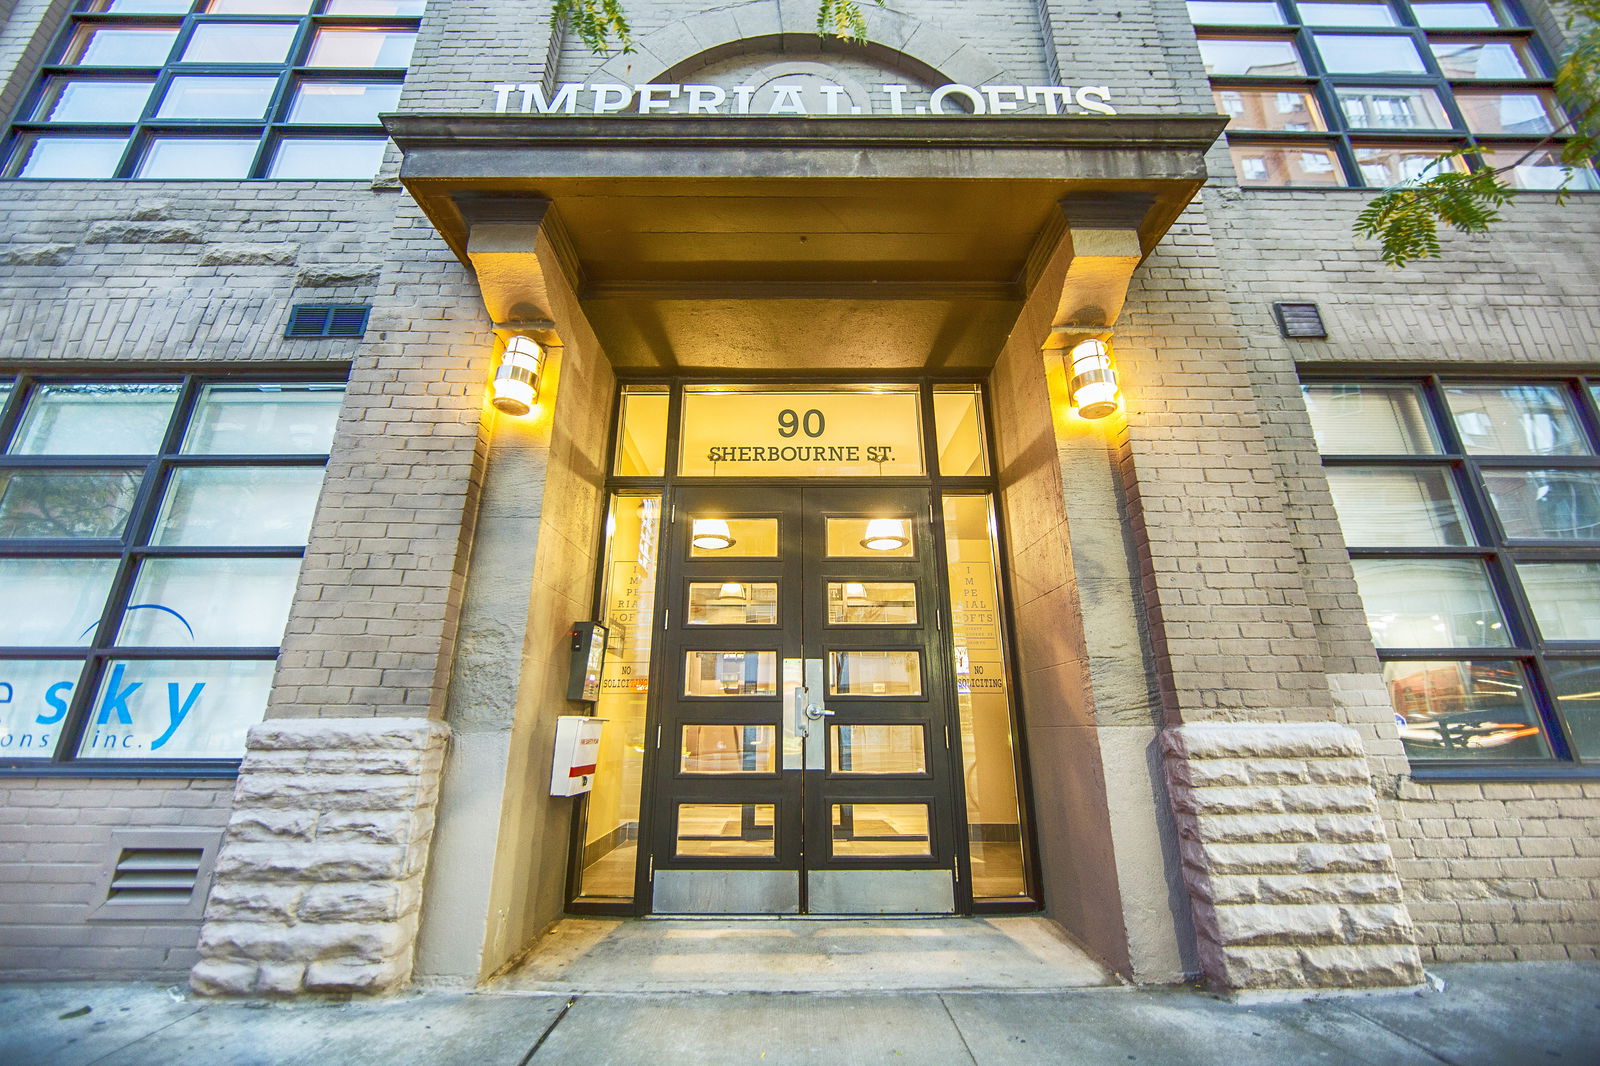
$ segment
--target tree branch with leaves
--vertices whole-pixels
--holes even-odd
[[[1556,192],[1560,200],[1577,175],[1590,168],[1600,152],[1600,0],[1552,0],[1567,15],[1567,26],[1578,34],[1556,73],[1556,88],[1570,118],[1513,161],[1497,166],[1482,165],[1468,173],[1455,169],[1455,160],[1476,156],[1479,148],[1460,147],[1433,161],[1422,175],[1382,190],[1360,214],[1354,226],[1355,234],[1379,241],[1381,259],[1395,267],[1442,256],[1439,232],[1441,224],[1468,234],[1484,233],[1501,218],[1500,209],[1513,201],[1520,191],[1506,179],[1516,168],[1560,143],[1559,162],[1569,170]]]
[[[576,34],[595,54],[603,54],[615,47],[625,54],[633,51],[632,30],[620,0],[552,0],[551,26],[564,27]],[[859,44],[867,41],[866,19],[857,0],[818,0],[817,30],[820,36],[829,36]],[[875,0],[881,7],[887,0]]]

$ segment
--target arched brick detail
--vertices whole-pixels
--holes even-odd
[[[819,53],[815,0],[757,0],[693,15],[672,26],[647,34],[637,41],[633,52],[613,56],[591,77],[591,83],[607,82],[630,85],[674,81],[708,63],[739,54],[772,51],[814,55]],[[820,51],[850,51],[904,70],[934,86],[952,82],[975,86],[1012,81],[997,60],[958,37],[927,22],[872,3],[861,4],[868,25],[868,44],[858,45],[822,38]]]

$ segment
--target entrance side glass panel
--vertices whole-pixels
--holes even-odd
[[[630,386],[622,393],[614,468],[615,476],[631,476],[658,477],[664,475],[670,394],[667,386]]]
[[[662,504],[658,495],[614,494],[608,515],[602,617],[609,631],[596,716],[604,719],[594,786],[586,801],[578,898],[620,900],[633,898],[638,849],[648,684]]]
[[[979,387],[975,385],[940,385],[933,388],[935,439],[940,474],[944,476],[975,476],[988,474],[985,433]]]
[[[833,856],[850,858],[927,857],[932,855],[929,806],[922,804],[852,802],[831,805],[831,840]]]
[[[914,385],[846,386],[823,389],[707,385],[685,388],[678,474],[685,476],[751,477],[853,477],[914,476],[924,474],[919,390]]]
[[[1027,896],[1020,810],[1021,806],[1013,737],[1010,683],[1002,624],[1003,611],[996,571],[996,548],[990,498],[986,496],[945,496],[943,503],[951,616],[974,898],[1014,898]]]

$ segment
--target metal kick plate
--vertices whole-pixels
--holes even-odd
[[[907,914],[954,914],[953,873],[946,869],[920,870],[815,870],[807,872],[808,913],[815,915]]]
[[[799,913],[799,876],[796,870],[658,870],[653,879],[652,912],[658,915],[790,915]]]

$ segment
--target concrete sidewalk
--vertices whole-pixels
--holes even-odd
[[[185,990],[126,984],[0,985],[0,1062],[8,1066],[149,1066],[153,1064],[329,1064],[333,1066],[581,1066],[905,1063],[999,1066],[1144,1063],[1285,1066],[1289,1064],[1590,1064],[1600,1062],[1600,963],[1521,963],[1438,966],[1444,990],[1263,1005],[1237,1005],[1188,989],[1092,988],[1045,992],[909,992],[681,994],[576,994],[423,991],[377,1001],[269,1005],[195,1000]]]

